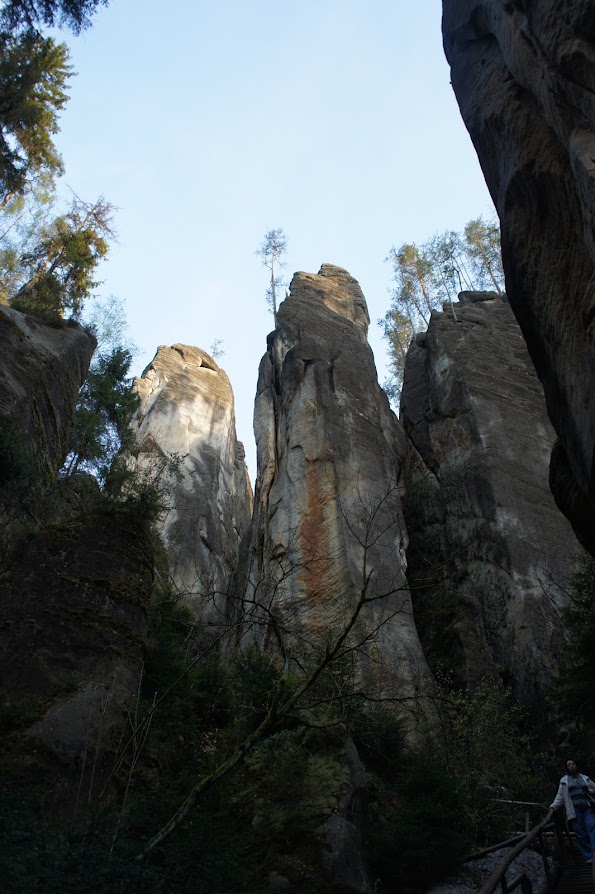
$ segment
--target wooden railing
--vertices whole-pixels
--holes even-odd
[[[517,842],[506,854],[479,890],[478,894],[493,894],[500,885],[503,894],[511,894],[515,889],[520,888],[522,894],[532,894],[532,886],[530,880],[524,871],[519,873],[513,880],[507,882],[506,873],[513,861],[527,848],[537,840],[540,844],[540,849],[543,861],[548,893],[553,891],[553,883],[551,871],[547,856],[548,850],[545,840],[544,833],[553,830],[554,851],[559,861],[562,861],[566,848],[564,838],[563,825],[559,817],[554,815],[554,811],[550,809],[542,820],[524,836],[504,842],[500,845],[488,850],[493,850]]]

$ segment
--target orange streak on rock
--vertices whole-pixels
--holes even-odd
[[[324,468],[319,462],[307,462],[305,472],[306,494],[306,510],[301,518],[299,528],[299,539],[305,565],[300,574],[300,579],[309,597],[320,597],[324,590],[330,558],[328,548],[328,532],[325,520],[325,507],[328,501],[327,489],[329,482],[323,475]]]

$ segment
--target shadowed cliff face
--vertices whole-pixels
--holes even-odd
[[[276,330],[269,336],[268,349],[260,365],[255,411],[258,469],[252,539],[244,574],[247,579],[245,599],[265,607],[264,615],[250,615],[251,633],[264,648],[284,648],[290,656],[313,654],[335,639],[348,620],[369,575],[369,593],[388,595],[364,607],[355,636],[360,643],[369,637],[359,654],[359,671],[369,686],[378,685],[386,694],[406,696],[426,680],[427,670],[415,629],[405,575],[406,534],[395,480],[405,447],[403,434],[378,384],[372,353],[366,339],[369,320],[365,299],[357,282],[343,269],[324,264],[318,275],[296,273],[292,281],[290,296],[280,305]]]
[[[122,737],[127,735],[143,672],[148,605],[152,586],[153,549],[144,519],[133,519],[105,503],[94,481],[84,476],[65,482],[42,503],[39,497],[34,504],[38,523],[20,531],[10,553],[3,552],[0,564],[0,698],[1,732],[10,734],[2,741],[6,766],[15,765],[38,778],[52,779],[52,801],[72,812],[80,790],[84,802],[93,802],[110,775]]]
[[[460,682],[474,687],[486,676],[501,676],[523,703],[542,712],[566,646],[558,612],[567,598],[562,590],[580,548],[567,521],[557,508],[548,487],[549,456],[555,436],[547,416],[543,394],[521,334],[508,305],[497,297],[484,301],[481,293],[470,293],[473,303],[456,305],[457,323],[449,313],[433,313],[428,331],[412,344],[407,358],[400,416],[412,443],[404,478],[407,488],[404,504],[410,539],[408,574],[425,646],[442,649],[442,658],[450,659]]]
[[[252,492],[244,460],[244,446],[236,439],[233,393],[226,374],[205,351],[184,345],[169,347],[160,346],[151,364],[134,383],[140,400],[133,424],[138,442],[138,461],[141,466],[159,465],[160,457],[173,458],[178,464],[178,475],[170,475],[166,498],[169,509],[161,525],[173,585],[204,622],[218,628],[227,618],[226,595],[230,576],[236,568],[241,540],[249,528],[252,505]]]
[[[2,364],[0,370],[0,427],[18,438],[42,471],[53,477],[64,461],[68,448],[68,440],[79,390],[87,374],[96,342],[82,327],[71,321],[56,320],[49,323],[7,307],[0,306],[0,353]]]
[[[15,455],[29,472],[21,479],[7,463],[0,483],[0,719],[5,765],[27,774],[28,781],[51,780],[51,802],[73,811],[78,791],[94,801],[99,787],[106,781],[138,690],[142,670],[153,557],[145,519],[132,519],[102,497],[95,479],[85,476],[55,481],[56,475],[65,458],[77,397],[96,343],[78,324],[59,320],[49,323],[10,308],[0,307],[0,425]],[[38,469],[31,469],[19,454],[24,449]]]
[[[580,540],[595,555],[595,16],[592,0],[540,0],[530,3],[495,0],[444,0],[443,34],[455,92],[466,125],[470,133],[501,222],[503,259],[507,292],[544,388],[548,411],[560,440],[552,456],[551,481],[557,502],[570,519]]]

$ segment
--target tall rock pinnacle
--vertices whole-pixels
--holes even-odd
[[[207,353],[198,348],[177,344],[171,347],[160,346],[154,359],[134,385],[141,400],[133,423],[137,433],[138,459],[141,466],[158,468],[162,460],[172,460],[177,467],[173,474],[170,469],[165,489],[169,510],[162,520],[162,531],[173,585],[204,622],[218,628],[226,614],[226,596],[229,579],[236,567],[241,540],[249,528],[252,505],[252,494],[245,464],[243,445],[236,439],[233,393],[227,375]]]
[[[518,700],[543,717],[568,645],[559,613],[569,600],[564,588],[580,548],[569,524],[555,504],[548,485],[549,455],[556,436],[547,417],[543,394],[520,331],[507,302],[493,293],[461,293],[455,321],[451,313],[433,313],[427,332],[418,335],[408,350],[401,402],[401,420],[413,446],[406,468],[403,502],[410,539],[408,551],[409,575],[422,641],[434,658],[452,666],[457,684],[475,689],[486,678],[504,678]]]
[[[291,657],[312,654],[336,640],[351,616],[363,587],[378,599],[364,606],[354,632],[361,676],[392,696],[405,698],[426,681],[427,670],[413,620],[405,573],[406,535],[395,477],[405,449],[403,433],[378,383],[372,352],[367,342],[369,317],[365,299],[357,282],[342,268],[324,264],[318,275],[297,272],[293,278],[289,297],[282,303],[260,367],[255,408],[258,471],[251,547],[244,570],[246,585],[244,597],[248,621],[255,619],[252,633],[263,648],[280,648]],[[250,616],[250,603],[265,609]]]

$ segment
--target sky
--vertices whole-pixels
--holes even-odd
[[[252,483],[256,473],[252,418],[258,368],[273,321],[265,300],[267,273],[255,253],[268,229],[283,228],[287,239],[286,279],[296,270],[316,272],[324,262],[345,267],[360,283],[368,303],[372,323],[369,336],[382,384],[386,376],[386,347],[376,320],[384,315],[390,303],[391,270],[385,259],[392,245],[421,241],[447,229],[461,229],[469,219],[494,212],[473,147],[458,112],[441,43],[441,2],[433,0],[289,0],[112,0],[94,16],[92,28],[77,37],[61,31],[58,37],[69,44],[75,76],[56,140],[66,171],[61,184],[89,202],[101,195],[116,207],[115,224],[119,239],[100,269],[100,295],[116,295],[125,303],[130,338],[138,348],[133,368],[136,375],[150,362],[158,346],[184,343],[208,349],[219,338],[225,353],[218,359],[234,388],[238,436],[245,444]]]

